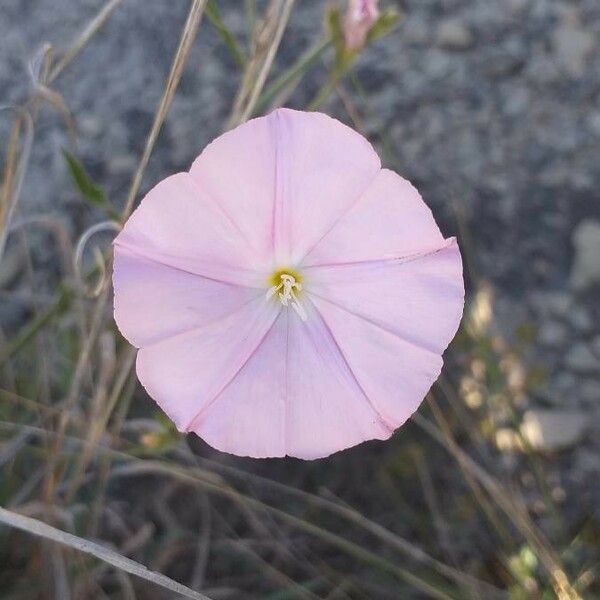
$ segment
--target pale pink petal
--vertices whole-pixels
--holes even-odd
[[[150,395],[170,417],[180,431],[187,431],[204,408],[217,397],[257,350],[281,309],[276,302],[267,302],[263,296],[236,309],[232,314],[194,329],[141,348],[137,358],[137,375]]]
[[[443,352],[456,332],[462,313],[464,298],[464,287],[462,277],[462,262],[455,238],[445,241],[443,248],[408,258],[305,268],[305,289],[309,295],[323,298],[337,305],[346,311],[392,332],[406,341],[439,354]]]
[[[190,173],[202,190],[213,198],[235,223],[263,261],[272,261],[272,238],[273,209],[275,200],[276,164],[276,138],[269,116],[254,119],[219,137],[207,146],[191,167]]]
[[[218,138],[205,149],[192,166],[190,173],[204,192],[215,199],[267,264],[280,266],[296,264],[306,253],[358,199],[380,170],[380,159],[366,139],[338,121],[320,113],[309,113],[285,109],[279,109],[265,117],[255,119]]]
[[[406,341],[399,336],[324,300],[314,299],[315,304],[321,313],[355,377],[373,405],[385,421],[395,428],[403,424],[418,407],[430,387],[439,375],[442,365],[441,355],[430,350]]]
[[[378,157],[364,138],[326,115],[282,109],[244,125],[214,141],[195,162],[190,172],[171,176],[152,189],[115,239],[115,317],[126,338],[139,347],[137,373],[145,388],[182,431],[195,431],[214,447],[231,453],[259,457],[288,455],[315,459],[370,439],[385,439],[414,412],[442,367],[441,354],[458,328],[463,304],[462,264],[455,240],[444,240],[429,210],[411,185],[394,173],[381,169]],[[285,279],[279,295],[266,296],[274,270],[287,267],[302,280]]]
[[[196,417],[191,429],[213,447],[233,454],[258,458],[269,457],[280,457],[285,455],[286,374],[288,318],[296,319],[286,310],[282,310],[276,321],[256,351],[241,369],[237,375],[213,401]]]
[[[219,319],[233,312],[258,296],[265,297],[262,290],[228,284],[160,264],[139,256],[130,250],[117,245],[114,254],[113,284],[115,292],[114,312],[117,324],[122,334],[136,347],[150,344]]]
[[[384,419],[397,428],[416,410],[429,388],[438,377],[442,364],[441,355],[456,332],[462,313],[464,294],[461,259],[456,242],[453,238],[437,251],[402,259],[308,268],[306,289],[330,330],[349,366],[366,395]]]
[[[378,175],[351,210],[347,212],[311,251],[302,262],[305,265],[366,261],[407,256],[441,247],[444,243],[444,239],[429,209],[417,191],[409,182],[390,170],[382,169]]]
[[[286,446],[288,455],[309,459],[322,457],[370,439],[388,439],[393,432],[393,426],[374,406],[350,369],[335,339],[315,308],[309,311],[308,319],[305,323],[291,314],[289,320],[286,415]]]
[[[235,284],[263,287],[264,274],[257,272],[257,258],[236,226],[210,197],[197,186],[193,178],[187,173],[179,173],[163,180],[148,193],[115,240],[115,245],[129,250],[156,262],[207,277]]]
[[[214,402],[204,410],[194,423],[193,430],[215,448],[232,453],[257,457],[288,455],[308,459],[319,458],[369,439],[387,439],[393,430],[374,409],[349,369],[333,338],[317,312],[308,305],[309,319],[304,323],[293,312],[283,311],[261,346]]]
[[[277,153],[276,200],[274,217],[275,257],[279,264],[295,265],[359,199],[380,170],[380,161],[372,147],[366,139],[338,121],[320,113],[307,113],[281,108],[267,117],[272,124],[277,138]]]

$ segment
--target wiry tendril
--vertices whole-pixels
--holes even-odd
[[[108,231],[114,231],[119,232],[121,229],[121,224],[116,221],[110,220],[102,222],[96,224],[86,230],[79,239],[75,250],[73,266],[77,282],[80,288],[86,296],[94,298],[99,296],[105,288],[108,281],[107,274],[106,260],[101,250],[95,245],[92,250],[99,275],[95,283],[91,286],[87,284],[85,274],[83,270],[83,256],[87,245],[90,239],[99,232]]]

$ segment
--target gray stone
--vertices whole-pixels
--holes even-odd
[[[436,35],[437,41],[440,46],[446,49],[453,50],[465,50],[471,47],[474,42],[474,35],[470,28],[462,21],[458,19],[447,19],[439,24]]]
[[[577,453],[576,467],[578,471],[582,471],[587,474],[600,472],[600,454],[596,451],[585,448],[580,448]]]
[[[600,374],[600,360],[585,343],[579,342],[572,346],[567,353],[565,357],[565,365],[575,372],[583,374],[596,373]]]
[[[600,381],[595,380],[591,379],[586,379],[580,383],[579,388],[579,395],[581,399],[584,404],[595,405],[600,404]]]
[[[538,338],[540,343],[545,346],[552,347],[559,347],[563,345],[567,338],[568,331],[566,326],[563,323],[555,321],[549,321],[545,323],[540,327]]]
[[[593,49],[594,43],[594,37],[592,33],[586,30],[572,20],[571,19],[559,26],[555,32],[553,41],[557,60],[567,73],[574,77],[581,76],[584,72],[587,59]]]
[[[530,0],[509,0],[508,5],[513,12],[515,13],[519,13],[529,6]]]
[[[411,43],[426,43],[431,37],[431,32],[427,22],[419,15],[415,14],[411,11],[407,16],[404,24],[404,28],[407,41]]]
[[[588,126],[593,133],[600,136],[600,111],[595,111],[589,113],[587,120]]]
[[[111,172],[115,174],[129,174],[134,173],[137,165],[137,160],[135,156],[131,154],[119,154],[109,158],[108,163],[108,167]]]
[[[577,377],[572,373],[568,371],[562,371],[553,378],[553,386],[558,390],[563,392],[572,390],[576,386],[577,382]]]
[[[77,124],[80,134],[84,136],[88,136],[92,138],[99,136],[102,132],[104,127],[103,126],[102,120],[92,114],[85,114],[79,116],[77,120]]]
[[[521,427],[521,433],[530,445],[535,449],[543,451],[553,451],[563,449],[572,446],[581,440],[586,432],[589,421],[586,414],[582,412],[565,411],[549,409],[545,410],[537,409],[525,413]]]
[[[539,312],[544,315],[552,315],[558,317],[565,317],[571,308],[572,300],[571,296],[569,293],[562,291],[546,291],[544,292],[538,292],[532,295],[531,300],[531,305]]]
[[[586,289],[592,285],[600,282],[600,222],[590,219],[584,219],[575,229],[572,236],[572,240],[575,250],[575,255],[570,278],[571,284],[575,289],[580,290]]]
[[[588,311],[588,310],[583,307],[576,307],[569,314],[569,322],[579,333],[588,334],[592,332],[594,328],[593,320]]]

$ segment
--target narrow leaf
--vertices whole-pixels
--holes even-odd
[[[218,6],[215,0],[209,0],[206,6],[205,11],[206,16],[211,24],[215,29],[222,39],[238,65],[243,68],[245,66],[246,60],[244,55],[238,45],[234,35],[224,23],[221,17]]]
[[[95,206],[101,208],[110,217],[117,220],[120,218],[119,214],[112,206],[108,200],[103,189],[92,180],[83,166],[74,155],[63,148],[62,152],[65,159],[74,183],[83,198]]]

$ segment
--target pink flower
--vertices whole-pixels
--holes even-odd
[[[379,15],[379,11],[377,5],[379,0],[349,0],[344,22],[344,34],[346,46],[349,50],[355,50],[361,48],[364,44],[368,33],[377,20]]]
[[[123,335],[138,348],[137,373],[144,387],[183,432],[195,432],[215,448],[235,454],[257,457],[292,456],[317,459],[369,439],[387,439],[417,408],[442,368],[442,353],[457,330],[463,307],[462,265],[455,238],[444,240],[429,210],[411,183],[381,166],[379,158],[367,140],[343,124],[323,114],[282,109],[246,123],[210,143],[188,171],[169,176],[149,192],[116,239],[114,263],[115,318]]]

